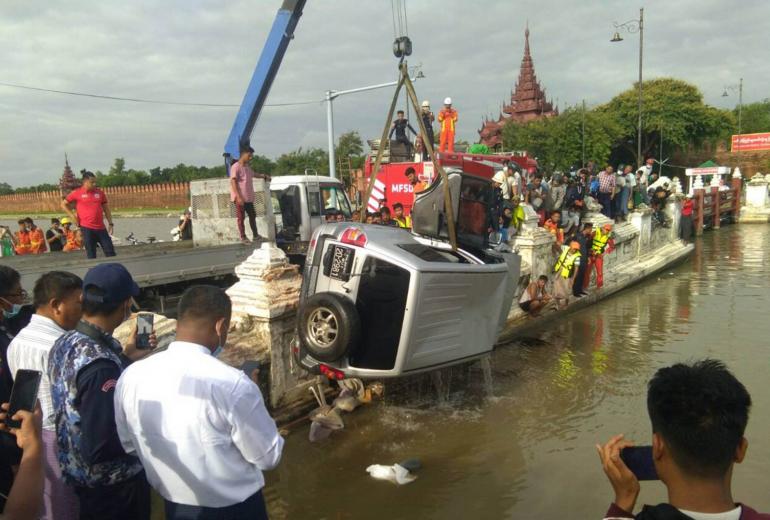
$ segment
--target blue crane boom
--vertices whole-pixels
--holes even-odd
[[[240,156],[240,144],[249,142],[251,134],[279,68],[302,12],[306,0],[284,0],[282,5],[277,14],[242,102],[225,145],[224,154],[228,175],[230,165]]]

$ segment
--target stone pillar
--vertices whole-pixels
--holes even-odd
[[[223,353],[223,360],[237,367],[246,360],[257,360],[263,365],[269,364],[269,377],[260,380],[264,385],[263,392],[267,391],[266,400],[272,408],[289,404],[292,400],[305,397],[307,385],[312,381],[301,369],[293,368],[291,345],[295,334],[296,312],[298,307],[301,281],[297,266],[289,263],[284,251],[269,243],[265,243],[234,269],[239,281],[227,290],[233,304],[233,313],[228,344]]]
[[[717,176],[713,176],[710,187],[712,210],[712,229],[720,229],[720,224],[721,196],[720,197],[719,186]]]
[[[680,231],[682,211],[683,202],[685,197],[680,194],[671,196],[667,202],[665,212],[669,218],[671,223],[670,234],[670,238],[673,242],[678,239],[680,235]]]
[[[737,222],[740,215],[742,188],[742,176],[740,168],[736,167],[732,175],[732,187],[733,199],[732,214],[733,222]]]
[[[639,234],[637,257],[650,250],[651,237],[652,233],[652,224],[651,220],[652,214],[652,209],[638,209],[630,213],[630,222],[637,230]]]
[[[768,205],[768,182],[762,175],[755,175],[749,182],[747,185],[746,200],[746,206],[753,208],[766,208]]]

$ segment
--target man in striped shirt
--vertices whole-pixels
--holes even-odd
[[[13,375],[20,369],[38,370],[43,373],[38,396],[43,412],[43,445],[45,450],[44,519],[75,519],[78,515],[78,500],[72,489],[64,484],[56,453],[56,437],[53,406],[48,373],[48,365],[49,353],[57,339],[67,331],[75,328],[81,316],[81,302],[82,280],[74,274],[58,271],[52,271],[41,276],[34,285],[33,298],[35,312],[28,325],[17,334],[8,347],[8,363]]]
[[[605,171],[600,172],[598,176],[599,186],[598,201],[602,206],[601,213],[612,220],[613,216],[612,206],[615,195],[616,181],[613,167],[608,165]]]

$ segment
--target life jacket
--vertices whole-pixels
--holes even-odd
[[[405,215],[406,216],[404,216],[400,218],[395,217],[392,219],[400,228],[411,229],[412,226],[410,217]]]
[[[611,232],[607,233],[605,236],[600,229],[597,229],[594,234],[592,245],[592,249],[593,253],[598,255],[603,254],[607,246],[608,241],[611,237]]]
[[[77,233],[72,230],[68,230],[70,231],[65,231],[66,235],[66,243],[62,251],[69,251],[80,250],[82,246],[80,242],[77,238]]]
[[[579,250],[572,251],[569,249],[564,249],[554,267],[554,272],[566,279],[570,278],[574,270],[576,261],[581,257]]]
[[[439,113],[438,119],[441,124],[441,132],[449,131],[454,132],[455,128],[455,124],[458,118],[458,112],[453,108],[448,109],[444,108]]]
[[[16,243],[15,250],[17,255],[23,255],[30,254],[32,251],[31,237],[28,231],[21,232],[19,230],[16,234],[17,245]]]
[[[42,230],[38,227],[37,227],[29,232],[30,244],[30,250],[31,254],[40,254],[46,252],[46,247],[45,236]]]
[[[114,484],[125,481],[137,474],[143,469],[137,458],[126,454],[115,459],[92,464],[88,463],[80,445],[81,429],[81,420],[77,390],[77,378],[81,369],[98,360],[103,359],[110,361],[122,368],[122,363],[118,355],[121,350],[120,343],[104,333],[98,340],[80,330],[90,325],[81,322],[76,329],[66,333],[55,342],[50,354],[49,374],[51,382],[51,394],[55,415],[57,435],[58,459],[64,481],[71,485],[86,486],[91,487]]]

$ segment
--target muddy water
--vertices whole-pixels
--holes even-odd
[[[712,356],[724,360],[747,386],[755,401],[747,431],[750,447],[746,461],[735,469],[734,498],[770,511],[770,440],[770,395],[767,376],[770,353],[770,226],[736,226],[705,235],[690,260],[591,308],[572,314],[495,351],[492,360],[491,397],[480,367],[457,368],[444,375],[441,399],[423,379],[394,386],[384,402],[345,416],[346,429],[318,444],[309,444],[307,427],[289,435],[281,467],[269,474],[266,494],[272,517],[297,519],[506,518],[601,518],[612,496],[592,446],[619,432],[645,444],[651,436],[645,409],[645,384],[656,369],[680,361]],[[364,469],[372,463],[392,463],[415,456],[424,463],[416,482],[401,487],[369,478]],[[660,483],[643,483],[640,503],[665,500],[665,491]]]

